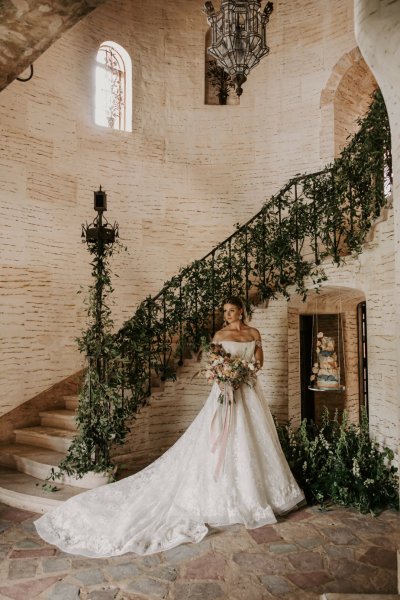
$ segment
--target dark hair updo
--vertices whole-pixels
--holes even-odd
[[[247,317],[245,305],[244,304],[240,297],[236,296],[228,296],[223,302],[222,307],[226,304],[230,304],[235,306],[243,311],[243,316],[242,321],[245,325],[246,323]]]

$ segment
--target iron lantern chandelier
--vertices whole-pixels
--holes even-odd
[[[112,226],[107,220],[103,214],[107,209],[107,195],[100,185],[100,190],[94,192],[94,209],[97,213],[97,215],[91,223],[82,224],[82,232],[81,236],[83,241],[89,245],[93,244],[97,244],[98,248],[104,248],[104,245],[109,243],[114,244],[119,235],[119,225],[115,222]]]
[[[261,11],[261,0],[221,0],[220,13],[216,13],[212,1],[206,1],[203,10],[211,27],[212,37],[211,46],[207,49],[209,54],[215,58],[217,62],[230,76],[235,85],[237,96],[241,95],[243,91],[242,86],[247,80],[247,76],[251,69],[258,64],[262,57],[269,53],[269,48],[266,43],[266,27],[273,9],[273,3],[269,1]]]

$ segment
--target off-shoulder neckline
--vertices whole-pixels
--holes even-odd
[[[223,340],[219,342],[214,342],[217,343],[221,343],[219,344],[226,343],[250,343],[258,341],[256,340],[252,339],[254,340],[240,341],[242,340]]]

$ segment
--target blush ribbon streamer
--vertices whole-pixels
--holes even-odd
[[[232,386],[225,384],[224,387],[224,402],[223,404],[224,412],[222,417],[223,421],[220,431],[216,432],[217,422],[219,414],[219,407],[217,407],[213,416],[210,427],[211,437],[211,452],[214,453],[218,450],[218,457],[216,467],[214,473],[214,477],[215,481],[218,481],[222,467],[224,463],[230,428],[232,419],[234,398],[234,391]]]

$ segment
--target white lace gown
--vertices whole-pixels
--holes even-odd
[[[293,508],[304,500],[304,496],[297,484],[284,457],[267,403],[257,382],[254,388],[244,385],[234,392],[235,402],[232,406],[232,416],[220,474],[216,478],[216,468],[222,449],[212,452],[213,436],[211,422],[222,428],[225,406],[217,402],[220,391],[215,383],[202,410],[179,440],[157,460],[138,473],[115,483],[91,490],[74,497],[40,518],[34,523],[41,538],[67,552],[92,557],[109,557],[131,552],[143,555],[163,551],[187,542],[199,542],[208,532],[208,525],[216,527],[240,523],[251,529],[276,522],[276,516]],[[222,346],[233,355],[240,355],[251,360],[255,350],[255,342],[225,342]]]

